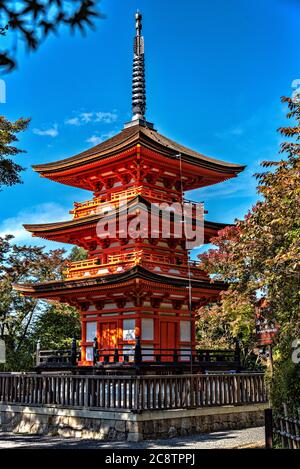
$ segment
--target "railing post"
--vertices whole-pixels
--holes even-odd
[[[114,363],[118,363],[119,361],[119,355],[118,348],[115,348],[114,353]]]
[[[77,339],[73,338],[71,346],[71,366],[76,366],[77,364],[77,349],[76,340]]]
[[[140,337],[136,337],[136,342],[134,352],[134,360],[135,364],[140,364],[142,360],[142,353],[141,346]]]
[[[237,375],[235,376],[236,382],[236,404],[242,404],[243,402],[243,394],[241,384],[241,376]]]
[[[36,346],[36,366],[39,366],[40,364],[40,351],[41,347],[40,340],[38,340]]]
[[[89,407],[90,403],[90,379],[88,376],[85,380],[85,390],[84,401],[84,405],[85,407]]]
[[[93,353],[93,361],[94,367],[97,363],[98,359],[98,341],[97,337],[94,338]]]
[[[132,409],[134,412],[138,412],[140,409],[140,377],[138,376],[136,376],[132,379],[134,379],[134,393],[132,405]]]
[[[272,409],[268,408],[264,410],[265,424],[265,448],[268,449],[272,449],[273,445],[273,422]]]
[[[178,354],[177,349],[174,350],[173,359],[174,363],[177,363],[178,361]]]

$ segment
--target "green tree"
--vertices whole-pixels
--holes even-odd
[[[0,52],[0,70],[7,72],[12,71],[16,66],[16,59],[14,56],[18,39],[22,40],[30,51],[36,50],[40,45],[51,33],[57,34],[62,27],[68,28],[73,32],[78,30],[85,34],[86,28],[94,26],[94,22],[97,17],[104,17],[97,7],[99,0],[21,0],[17,2],[9,0],[2,0],[0,3],[0,35],[15,36],[13,46],[6,50]]]
[[[290,140],[281,144],[279,161],[266,161],[262,163],[263,171],[256,175],[258,182],[257,190],[261,198],[242,220],[236,220],[236,226],[224,228],[212,242],[218,247],[201,256],[202,266],[217,278],[230,284],[228,290],[222,293],[220,304],[215,308],[214,313],[223,316],[228,327],[227,332],[231,338],[239,341],[244,350],[255,348],[255,319],[254,310],[259,296],[264,296],[270,305],[273,317],[280,326],[280,330],[274,352],[275,360],[274,384],[276,377],[289,368],[290,376],[298,372],[300,366],[291,362],[292,339],[298,339],[300,316],[300,155],[300,101],[282,97],[282,102],[287,103],[288,111],[287,118],[295,120],[295,125],[279,128],[280,134]],[[199,309],[199,316],[203,315],[203,309]],[[290,396],[290,400],[295,400],[297,396]]]
[[[80,247],[74,246],[71,251],[70,256],[69,254],[68,259],[70,262],[74,262],[83,260],[87,259],[87,252],[84,248]]]
[[[80,315],[77,309],[68,305],[56,302],[51,302],[49,301],[44,309],[38,317],[32,329],[32,333],[29,340],[36,345],[39,340],[42,349],[59,349],[70,348],[73,338],[79,339],[81,336],[81,328]],[[66,259],[66,262],[74,262],[86,259],[87,257],[87,251],[80,247],[74,246]]]
[[[15,163],[11,158],[19,154],[25,152],[19,149],[15,146],[15,142],[18,142],[17,134],[27,129],[29,123],[29,119],[21,118],[14,122],[8,121],[4,116],[0,116],[0,191],[5,186],[10,186],[21,182],[20,174],[24,169],[23,167]]]
[[[0,338],[4,339],[7,347],[8,365],[9,369],[26,369],[31,361],[31,354],[32,350],[28,350],[28,340],[35,320],[43,310],[43,302],[37,300],[33,298],[21,296],[18,292],[13,289],[13,284],[20,283],[41,282],[53,279],[62,278],[62,272],[66,265],[65,252],[63,249],[52,250],[46,253],[41,247],[23,246],[18,246],[13,243],[13,236],[7,236],[0,239]]]
[[[43,247],[22,246],[14,245],[13,236],[0,237],[0,338],[4,339],[7,347],[7,362],[6,369],[13,370],[27,370],[34,366],[34,355],[38,339],[41,343],[42,348],[58,349],[70,347],[73,338],[79,339],[81,327],[79,312],[73,307],[53,301],[42,301],[29,297],[24,297],[13,289],[13,284],[20,283],[45,282],[43,281],[62,279],[68,262],[86,258],[86,251],[75,246],[67,257],[65,249],[45,251]]]
[[[45,309],[39,316],[34,325],[33,331],[31,335],[30,339],[35,345],[39,340],[42,349],[59,349],[70,348],[73,338],[79,339],[81,336],[81,329],[80,316],[77,309],[61,303],[54,302],[48,305]]]
[[[271,381],[271,391],[270,395],[273,406],[276,410],[282,411],[282,404],[287,403],[290,412],[297,415],[297,411],[300,407],[300,364],[294,363],[292,359],[292,351],[296,349],[292,347],[294,340],[297,344],[300,337],[300,321],[294,321],[290,324],[286,323],[280,337],[280,342],[278,343],[275,351],[276,355],[273,378]],[[296,350],[296,355],[299,361],[300,354],[298,345],[298,353]]]

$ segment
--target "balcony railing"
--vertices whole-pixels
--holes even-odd
[[[185,345],[180,346],[180,348],[159,348],[143,344],[140,338],[135,338],[135,343],[131,345],[125,344],[112,348],[99,348],[100,344],[99,339],[95,338],[93,342],[93,350],[92,359],[93,365],[100,366],[109,364],[134,365],[180,365],[184,366],[187,364],[199,365],[202,369],[217,369],[224,368],[237,370],[241,368],[240,351],[238,347],[234,349],[201,349]],[[36,353],[36,364],[38,368],[53,368],[69,366],[76,366],[81,356],[80,349],[76,345],[75,338],[70,349],[54,350],[41,350],[38,342]]]
[[[145,267],[154,272],[161,273],[168,273],[171,275],[187,277],[190,273],[191,277],[207,279],[207,274],[199,268],[199,261],[190,261],[189,266],[183,261],[181,264],[181,258],[174,262],[168,256],[146,253],[143,251],[130,252],[132,253],[109,255],[107,257],[107,261],[103,263],[100,259],[96,258],[70,263],[70,267],[64,271],[67,279],[70,279],[86,277],[93,277],[127,270],[135,265],[140,265]]]
[[[123,364],[147,365],[155,366],[160,365],[183,366],[190,364],[197,365],[206,369],[215,368],[240,369],[240,353],[236,350],[227,350],[216,349],[218,350],[192,348],[188,346],[183,346],[177,349],[173,348],[152,348],[146,345],[142,345],[137,340],[137,344],[130,349],[127,345],[122,348],[109,348],[99,349],[94,345],[93,349],[94,365],[100,366],[110,364]]]
[[[168,194],[158,190],[153,189],[149,189],[145,187],[136,187],[138,188],[128,189],[129,190],[115,192],[110,195],[110,200],[105,200],[104,197],[97,197],[93,199],[80,203],[74,203],[74,209],[69,212],[74,215],[74,219],[89,216],[106,210],[110,206],[114,208],[118,203],[123,201],[132,199],[138,195],[142,195],[148,198],[157,202],[165,202],[172,203],[172,199],[173,197]],[[180,202],[179,198],[176,202]]]

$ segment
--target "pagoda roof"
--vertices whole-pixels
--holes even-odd
[[[227,288],[227,286],[224,282],[214,281],[197,280],[179,277],[172,277],[155,273],[148,270],[141,266],[135,266],[122,273],[110,274],[103,276],[94,277],[69,280],[59,280],[40,283],[13,284],[13,288],[25,295],[32,296],[43,297],[48,298],[48,297],[71,293],[71,291],[81,289],[83,294],[85,290],[94,290],[98,286],[115,285],[135,279],[150,281],[161,284],[167,284],[175,287],[184,288],[188,287],[190,284],[192,288],[205,289],[218,292]]]
[[[26,230],[30,232],[34,235],[42,237],[48,233],[54,233],[60,231],[64,231],[72,228],[90,225],[91,226],[99,221],[99,214],[94,215],[66,221],[50,223],[40,224],[25,224],[23,225]],[[204,220],[204,229],[210,230],[216,232],[221,230],[227,226],[230,226],[230,224],[214,222],[210,221]]]
[[[207,156],[182,145],[164,136],[155,130],[142,125],[136,124],[124,129],[116,135],[109,139],[87,150],[68,158],[53,162],[32,166],[34,170],[46,177],[53,173],[59,173],[68,170],[73,170],[117,154],[129,149],[138,144],[140,144],[161,154],[168,157],[173,157],[180,152],[182,160],[192,164],[225,173],[230,173],[234,175],[244,170],[245,166],[227,162],[213,158]]]
[[[97,213],[89,216],[75,218],[75,219],[58,222],[39,224],[23,224],[24,228],[35,236],[47,239],[51,239],[55,236],[70,230],[84,228],[91,228],[97,224],[102,215],[101,213]],[[229,225],[227,224],[204,220],[204,229],[206,236],[205,235],[206,242],[220,230]],[[138,195],[129,201],[126,209],[124,209],[124,213],[127,213],[127,209],[135,208],[139,204],[144,204],[149,208],[151,203],[140,195]],[[105,216],[109,218],[109,212]],[[66,239],[65,242],[69,242]]]

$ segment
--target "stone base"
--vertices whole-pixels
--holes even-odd
[[[0,431],[31,434],[38,434],[68,437],[97,439],[104,440],[116,440],[139,441],[145,439],[168,438],[187,435],[260,426],[264,424],[264,409],[269,406],[266,404],[260,404],[240,406],[228,406],[182,410],[147,411],[137,414],[130,412],[104,411],[84,409],[71,409],[48,406],[39,407],[35,406],[7,405],[1,404],[0,409]]]

